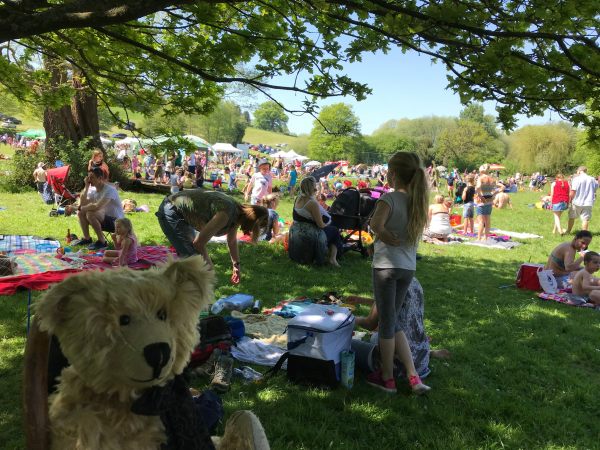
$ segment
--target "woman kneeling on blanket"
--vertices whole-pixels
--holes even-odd
[[[551,269],[557,281],[559,288],[564,288],[568,286],[571,273],[581,269],[581,265],[584,259],[584,252],[588,247],[592,240],[592,234],[586,230],[578,231],[572,241],[563,243],[554,248],[550,254],[546,264],[545,269]],[[576,260],[575,257],[577,252],[581,252]]]

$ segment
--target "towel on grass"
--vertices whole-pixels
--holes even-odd
[[[243,320],[246,334],[255,338],[264,344],[273,345],[285,349],[287,348],[287,336],[285,333],[287,326],[289,320],[274,314],[269,315],[259,314],[247,314],[237,311],[231,311],[231,316]]]
[[[510,238],[525,239],[534,239],[543,238],[542,236],[534,234],[522,232],[516,232],[503,230],[495,228],[492,228],[489,230],[498,235],[504,235],[512,237]]]
[[[587,308],[596,309],[600,311],[600,307],[596,307],[596,306],[590,303],[586,303],[582,304],[576,301],[572,301],[569,297],[569,294],[565,292],[561,292],[553,294],[542,292],[537,294],[538,297],[544,300],[557,302],[572,306]]]
[[[517,246],[522,245],[518,242],[504,240],[493,237],[490,236],[487,240],[483,241],[468,241],[463,244],[468,245],[481,247],[497,249],[511,249]]]
[[[236,360],[248,363],[272,367],[274,366],[286,350],[276,346],[266,344],[256,339],[252,339],[245,336],[238,341],[231,348],[231,354]],[[284,364],[283,369],[287,366]]]

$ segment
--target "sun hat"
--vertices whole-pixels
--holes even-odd
[[[271,163],[265,158],[261,158],[258,163],[258,167],[259,167],[266,164],[270,166],[271,166]]]

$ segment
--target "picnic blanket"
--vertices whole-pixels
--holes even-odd
[[[552,301],[572,306],[576,306],[578,307],[595,309],[600,311],[600,307],[597,307],[591,303],[587,303],[581,304],[578,302],[574,302],[569,299],[569,295],[565,292],[561,292],[553,294],[545,293],[546,292],[541,292],[536,295],[543,300]]]
[[[500,237],[489,235],[488,239],[484,241],[477,241],[473,240],[465,241],[464,244],[467,245],[482,247],[496,249],[511,249],[517,246],[521,245],[521,243],[504,239]]]
[[[16,276],[0,277],[0,295],[13,295],[19,287],[34,290],[46,290],[51,284],[59,282],[72,274],[87,270],[104,270],[119,267],[102,262],[102,256],[96,255],[87,255],[71,256],[67,254],[64,258],[60,259],[53,254],[25,254],[15,255],[18,266]],[[171,257],[177,257],[165,246],[143,246],[138,248],[138,262],[128,267],[137,270],[146,269],[166,261]]]
[[[44,239],[38,236],[24,235],[0,235],[0,252],[4,252],[11,255],[26,251],[37,252],[39,253],[44,252],[55,253],[60,246],[59,241],[51,239]]]
[[[530,233],[520,232],[516,232],[503,230],[496,228],[491,228],[490,231],[497,235],[501,235],[508,236],[512,238],[521,239],[534,239],[543,238],[542,236]]]

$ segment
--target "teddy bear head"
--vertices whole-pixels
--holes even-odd
[[[64,354],[83,382],[96,392],[126,396],[135,391],[164,383],[182,372],[198,339],[197,323],[200,310],[213,299],[214,272],[209,269],[200,255],[188,259],[171,262],[160,268],[146,271],[135,271],[125,268],[113,270],[88,272],[70,277],[52,288],[36,305],[35,310],[41,329],[57,336]]]

